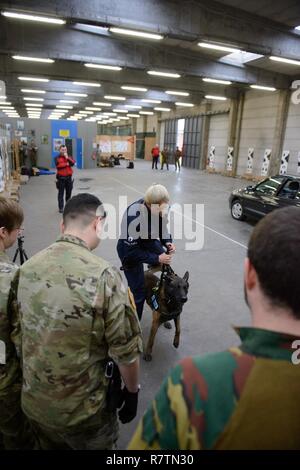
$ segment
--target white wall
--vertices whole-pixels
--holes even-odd
[[[208,156],[210,151],[211,146],[215,146],[215,171],[224,171],[225,167],[225,163],[227,156],[227,142],[228,138],[229,116],[228,112],[223,114],[211,115],[210,120],[209,130],[208,151]]]
[[[291,102],[289,109],[286,130],[283,148],[283,150],[289,150],[290,154],[288,168],[287,173],[294,175],[299,175],[298,170],[298,154],[300,151],[300,104],[296,105]],[[299,171],[300,173],[300,166]]]
[[[242,176],[246,173],[247,165],[248,148],[254,148],[253,174],[257,176],[261,175],[261,170],[263,159],[265,149],[270,148],[272,150],[276,122],[276,118],[278,110],[279,92],[264,92],[252,90],[246,93],[242,120],[240,142],[238,162],[237,174]]]

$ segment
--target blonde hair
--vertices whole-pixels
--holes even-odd
[[[165,186],[164,186],[160,184],[154,183],[146,190],[145,197],[144,199],[147,204],[155,204],[168,203],[170,198],[169,199],[169,194]]]

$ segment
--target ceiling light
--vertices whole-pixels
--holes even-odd
[[[127,99],[125,97],[113,95],[105,95],[104,98],[109,100],[113,100],[124,101]]]
[[[58,120],[61,118],[59,117],[53,116],[49,116],[48,119],[51,120]]]
[[[227,80],[222,80],[210,78],[205,78],[201,79],[205,82],[209,82],[212,83],[228,85],[232,84],[232,82]]]
[[[80,114],[90,115],[95,114],[91,111],[79,111]]]
[[[115,116],[118,114],[114,112],[106,112],[102,114],[105,116]]]
[[[139,114],[144,115],[153,115],[154,113],[155,112],[147,111],[140,111]]]
[[[161,102],[160,100],[148,99],[142,99],[141,101],[143,102],[156,104],[160,104]]]
[[[43,104],[39,103],[25,103],[25,106],[28,107],[37,107],[35,108],[43,107]]]
[[[32,101],[40,101],[38,102],[43,101],[45,100],[42,98],[26,97],[22,98],[25,100]]]
[[[251,88],[260,90],[271,91],[276,91],[276,88],[272,87],[263,86],[257,85],[250,85]]]
[[[5,105],[10,106],[11,104],[11,102],[1,101],[0,100],[0,105]]]
[[[180,74],[174,73],[163,72],[155,71],[147,71],[148,74],[151,75],[165,77],[176,78],[180,78],[181,76]]]
[[[171,109],[169,108],[159,107],[155,107],[154,110],[158,111],[167,112],[171,111]]]
[[[191,103],[178,102],[174,103],[177,105],[175,106],[188,107],[192,107],[195,105]]]
[[[41,117],[39,116],[27,116],[31,119],[38,119]]]
[[[3,105],[1,106],[0,107],[2,109],[9,109],[7,110],[11,109],[9,110],[14,110],[14,107],[13,107],[9,105]]]
[[[21,92],[26,93],[44,94],[47,92],[43,90],[24,89],[21,89]]]
[[[209,43],[203,42],[201,42],[197,45],[203,48],[206,48],[221,51],[232,53],[237,52],[241,52],[241,50],[237,48],[223,45]]]
[[[126,90],[133,91],[146,92],[149,90],[146,88],[141,87],[127,86],[121,86],[121,89]]]
[[[138,118],[141,116],[138,114],[129,114],[126,116],[133,118]]]
[[[81,97],[85,97],[89,96],[87,94],[71,92],[65,92],[64,95],[67,96],[74,96]]]
[[[73,109],[73,106],[67,105],[56,105],[56,108],[61,109],[67,110],[69,109]]]
[[[122,67],[117,66],[107,65],[91,63],[86,63],[84,64],[86,67],[93,68],[101,69],[105,70],[118,71],[122,70]]]
[[[102,108],[96,107],[85,107],[86,110],[99,111],[101,111]]]
[[[18,78],[19,80],[28,81],[45,82],[49,82],[49,79],[33,77],[19,76]]]
[[[116,113],[128,113],[128,110],[126,109],[113,109],[113,112]]]
[[[73,82],[74,85],[83,86],[98,87],[102,86],[98,83],[86,82],[78,82],[77,81]]]
[[[270,59],[274,61],[276,61],[293,65],[300,65],[300,61],[296,60],[289,59],[280,57],[272,56],[270,56]]]
[[[52,59],[44,58],[40,58],[24,56],[22,56],[16,55],[11,57],[16,60],[30,61],[35,62],[50,63],[54,63],[54,60]]]
[[[67,120],[77,121],[78,119],[74,117],[71,117],[67,118]]]
[[[127,108],[136,109],[142,109],[142,106],[136,105],[126,105]]]
[[[172,95],[185,96],[189,96],[189,93],[188,92],[176,91],[169,90],[164,93]]]
[[[48,17],[44,17],[35,15],[19,13],[7,11],[1,12],[1,14],[6,17],[17,19],[27,20],[31,21],[42,22],[46,23],[59,24],[61,25],[66,23],[66,21],[61,19]]]
[[[228,98],[225,97],[213,95],[205,95],[206,100],[207,99],[216,100],[224,101]]]
[[[158,34],[139,31],[129,29],[125,29],[116,27],[111,27],[109,32],[125,35],[137,37],[140,37],[148,39],[159,40],[163,39],[163,36]]]
[[[109,107],[113,105],[111,103],[101,102],[93,102],[93,106],[94,105],[98,106],[96,105]]]
[[[58,100],[62,103],[63,103],[78,104],[79,102],[80,101],[73,100]]]

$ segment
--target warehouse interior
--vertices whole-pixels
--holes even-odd
[[[178,239],[172,267],[181,277],[189,270],[189,295],[181,319],[181,343],[177,350],[172,346],[174,330],[160,329],[156,337],[152,362],[141,361],[141,387],[137,417],[127,425],[120,425],[119,449],[126,449],[145,411],[172,367],[185,357],[221,351],[241,343],[232,326],[250,325],[250,315],[244,297],[243,271],[248,241],[257,222],[250,219],[243,222],[232,219],[228,200],[233,191],[278,175],[300,178],[300,3],[295,0],[252,0],[196,0],[183,2],[179,0],[81,0],[45,2],[38,0],[0,1],[0,195],[20,202],[24,212],[24,247],[29,258],[53,243],[60,232],[61,215],[57,208],[57,190],[55,184],[55,161],[60,145],[66,145],[75,162],[73,195],[87,192],[95,195],[106,205],[117,207],[121,197],[126,197],[129,205],[142,197],[152,183],[164,184],[170,195],[170,203],[204,205],[204,219],[200,221],[194,213],[187,218],[202,230],[203,244],[198,251],[186,250],[186,240]],[[119,269],[121,265],[116,249],[116,239],[101,240],[95,253]],[[169,152],[169,170],[153,170],[151,150],[156,146]],[[151,309],[146,305],[141,323],[144,341],[148,336],[151,328]],[[104,163],[111,155],[120,156],[119,164],[108,168],[94,157],[99,147]],[[182,150],[181,171],[175,171],[174,156],[177,146]],[[35,148],[34,160],[24,148]],[[15,246],[8,251],[12,259]]]

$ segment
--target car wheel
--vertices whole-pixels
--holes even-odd
[[[243,207],[240,201],[241,200],[235,200],[232,202],[231,209],[231,213],[232,217],[236,220],[242,220],[245,218],[244,213]]]

